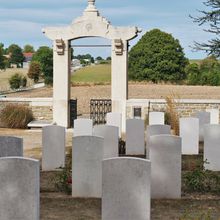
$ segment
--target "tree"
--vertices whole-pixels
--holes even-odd
[[[24,59],[25,59],[21,48],[17,45],[15,44],[13,44],[9,46],[8,50],[9,56],[10,54],[9,63],[12,64],[16,64],[18,68],[19,67],[22,67],[23,65]]]
[[[103,58],[101,56],[99,56],[95,58],[97,59],[95,60],[101,61],[99,60],[103,60]]]
[[[41,72],[43,73],[45,84],[50,85],[54,84],[53,83],[53,50],[50,48],[46,46],[43,46],[39,48],[34,55],[32,61],[36,61],[40,63],[41,68]]]
[[[201,26],[207,24],[209,25],[209,28],[204,31],[206,31],[215,35],[216,37],[212,39],[205,43],[203,43],[195,42],[194,49],[198,51],[198,50],[202,50],[206,52],[210,55],[215,55],[216,57],[220,57],[220,40],[218,36],[219,36],[220,32],[220,1],[218,0],[205,0],[207,1],[203,2],[204,5],[210,8],[210,10],[206,11],[200,11],[201,15],[202,16],[194,17],[190,16],[196,24],[197,22],[199,26]]]
[[[29,68],[28,73],[29,74],[27,74],[29,78],[34,80],[34,81],[36,84],[39,80],[41,72],[41,68],[40,63],[36,61],[32,61]]]
[[[0,47],[0,70],[6,69],[5,68],[5,59],[3,55],[3,49],[4,48]]]
[[[191,63],[193,64],[189,64],[186,68],[186,72],[189,86],[190,85],[198,85],[200,81],[201,75],[200,71],[199,66],[197,63]]]
[[[220,85],[220,64],[218,60],[213,56],[212,56],[205,58],[200,64],[200,65],[194,63],[187,66],[186,70],[187,74],[188,84],[193,85],[207,85],[216,86]]]
[[[129,79],[141,81],[144,80],[155,82],[164,81],[168,81],[175,82],[186,78],[185,70],[185,67],[189,60],[185,58],[183,50],[178,40],[173,38],[172,35],[161,31],[158,29],[153,29],[145,34],[139,41],[131,50],[129,53]]]
[[[35,51],[33,46],[28,44],[24,46],[23,52],[26,53],[34,53]]]

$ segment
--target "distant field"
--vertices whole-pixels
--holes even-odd
[[[193,59],[189,60],[190,64],[195,63],[199,65],[200,64],[202,60],[200,59]]]
[[[103,83],[110,83],[111,81],[111,65],[109,64],[99,64],[101,65],[88,66],[77,71],[73,73],[72,74],[71,81],[74,83],[98,83],[96,84]]]
[[[22,74],[23,75],[27,75],[27,71],[29,70],[20,68],[19,69],[15,68],[10,68],[12,69],[7,69],[4,71],[0,71],[0,91],[5,90],[7,90],[9,88],[9,84],[8,81],[11,76],[16,73]]]

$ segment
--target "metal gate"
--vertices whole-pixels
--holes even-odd
[[[74,127],[74,120],[77,119],[77,99],[73,100],[70,100],[70,127]]]
[[[112,103],[110,99],[91,99],[90,102],[90,119],[94,120],[93,121],[93,124],[105,124],[106,122],[106,115],[107,113],[112,111]]]

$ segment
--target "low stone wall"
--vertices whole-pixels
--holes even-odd
[[[27,106],[30,107],[31,110],[32,108],[33,114],[36,120],[40,120],[51,121],[53,120],[52,103],[52,98],[0,98],[0,111],[5,106],[8,104],[22,104]]]
[[[210,100],[204,99],[176,99],[175,101],[176,105],[175,103],[176,108],[180,115],[180,117],[187,117],[192,116],[198,111],[204,111],[207,109],[220,109],[220,100],[216,100],[208,99]],[[146,115],[147,117],[149,111],[166,111],[166,101],[163,99],[131,99],[127,101],[127,109],[126,107],[127,113],[127,118],[133,118],[134,112],[134,108],[139,107],[141,108],[141,117],[142,119],[146,119]]]

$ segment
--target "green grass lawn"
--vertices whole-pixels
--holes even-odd
[[[103,83],[110,83],[111,81],[111,65],[109,64],[99,64],[101,65],[88,66],[76,71],[75,73],[72,73],[71,81],[74,83],[98,83],[96,84]]]

